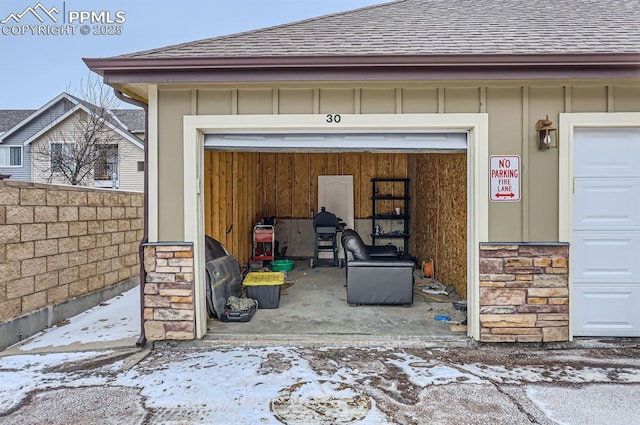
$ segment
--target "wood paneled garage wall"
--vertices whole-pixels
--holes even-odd
[[[205,223],[206,233],[221,241],[242,264],[248,262],[252,252],[252,227],[265,216],[275,216],[282,219],[295,218],[300,219],[309,218],[311,208],[317,213],[317,176],[322,175],[354,175],[355,219],[368,219],[371,215],[371,177],[410,177],[412,186],[410,252],[420,260],[430,257],[435,261],[438,280],[453,285],[460,294],[466,296],[466,155],[462,153],[451,154],[439,153],[412,154],[398,153],[267,153],[207,151],[205,155]],[[386,193],[392,191],[392,185],[387,189],[380,187]],[[390,203],[389,212],[394,207]]]
[[[412,214],[410,248],[410,252],[419,259],[433,258],[436,276],[439,281],[447,285],[453,285],[458,293],[465,299],[467,292],[467,210],[466,153],[427,153],[410,156],[410,173],[413,177],[412,182],[412,197],[415,208]]]
[[[247,262],[252,252],[252,228],[263,217],[275,216],[279,218],[310,218],[311,209],[318,211],[317,198],[318,190],[317,183],[319,175],[354,175],[354,209],[356,218],[369,218],[371,214],[371,177],[407,177],[407,154],[401,153],[270,153],[205,151],[205,227],[206,233],[221,241],[240,262]]]

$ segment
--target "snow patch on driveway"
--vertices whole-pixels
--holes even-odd
[[[628,424],[631,417],[640,418],[640,403],[629,403],[629,400],[640,401],[640,386],[616,385],[609,384],[605,386],[601,385],[591,385],[579,388],[568,388],[544,386],[531,386],[526,389],[527,397],[550,419],[561,425],[606,424]]]
[[[452,367],[439,364],[433,364],[427,363],[421,358],[405,353],[397,353],[398,359],[392,359],[387,361],[387,363],[397,366],[407,375],[410,382],[419,387],[426,387],[430,385],[441,385],[455,383],[479,384],[483,382],[475,375],[468,373],[464,373]]]
[[[104,383],[105,379],[97,376],[79,379],[74,379],[72,375],[61,373],[47,373],[47,369],[67,363],[78,362],[104,355],[106,352],[77,352],[73,353],[62,353],[42,355],[26,355],[1,357],[0,380],[1,384],[0,395],[0,413],[14,408],[22,402],[26,395],[33,391],[59,387],[63,382],[65,386],[97,385]]]
[[[614,382],[633,383],[640,383],[640,370],[634,368],[614,367],[603,368],[587,367],[575,368],[571,366],[552,366],[546,367],[536,366],[528,367],[524,366],[512,367],[478,364],[467,364],[459,367],[474,375],[495,382],[508,384],[529,383],[540,383],[544,382],[553,383],[610,383]]]

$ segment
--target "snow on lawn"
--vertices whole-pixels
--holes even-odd
[[[140,331],[140,321],[139,288],[136,287],[91,309],[72,317],[67,325],[55,326],[33,336],[20,346],[20,351],[29,351],[40,348],[66,346],[76,343],[83,344],[99,342],[114,341],[138,336]]]

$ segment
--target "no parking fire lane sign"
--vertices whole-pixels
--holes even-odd
[[[515,155],[505,156],[490,156],[490,200],[493,202],[517,202],[521,200],[520,191],[520,157]]]

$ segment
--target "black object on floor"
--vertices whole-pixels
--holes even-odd
[[[221,314],[219,318],[221,322],[249,322],[257,310],[257,306],[254,306],[246,310],[240,311],[234,311],[226,310]]]

